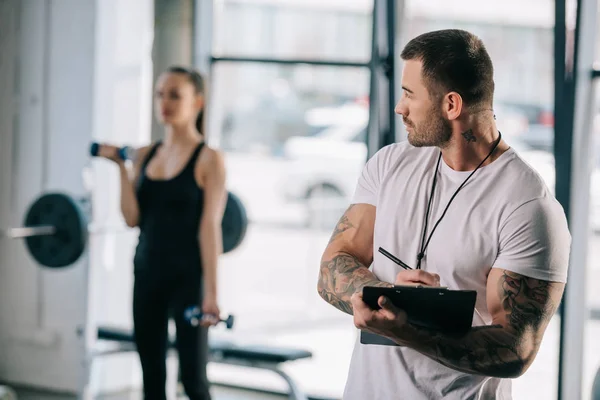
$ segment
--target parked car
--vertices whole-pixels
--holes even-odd
[[[321,125],[327,121],[330,125],[312,136],[289,138],[284,145],[283,153],[289,164],[289,174],[282,183],[283,193],[287,200],[304,202],[307,207],[307,225],[328,229],[336,224],[354,190],[358,177],[361,172],[368,155],[366,143],[368,118],[368,108],[358,105],[350,105],[335,110],[326,108],[314,110],[307,117],[309,123]]]

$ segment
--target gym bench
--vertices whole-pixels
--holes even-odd
[[[209,362],[240,366],[269,370],[277,374],[286,381],[289,389],[289,396],[291,400],[308,400],[307,396],[301,390],[290,376],[281,369],[281,365],[290,361],[312,358],[312,353],[305,350],[265,346],[240,346],[230,342],[209,340]],[[132,331],[124,329],[109,327],[99,327],[97,339],[117,343],[117,348],[99,352],[94,356],[99,356],[136,351]],[[174,349],[175,345],[174,339],[169,338],[169,348]]]

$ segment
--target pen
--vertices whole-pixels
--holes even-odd
[[[409,270],[412,269],[412,268],[396,257],[391,254],[381,247],[379,247],[379,252],[398,265],[399,265],[405,269]]]

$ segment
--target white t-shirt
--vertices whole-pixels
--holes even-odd
[[[486,302],[486,277],[492,266],[542,280],[566,282],[571,239],[563,209],[549,191],[542,179],[513,149],[509,149],[490,164],[477,170],[457,195],[432,237],[421,265],[423,270],[439,274],[441,285],[450,289],[477,290],[477,298],[473,326],[490,325],[492,321]],[[379,280],[393,283],[400,267],[375,250],[382,247],[412,267],[416,266],[426,211],[436,166],[440,152],[437,148],[414,148],[407,141],[384,147],[368,161],[359,180],[352,203],[364,203],[376,206],[373,271]],[[352,358],[343,400],[428,400],[511,399],[511,380],[467,374],[449,368],[407,347],[362,344],[357,340]],[[428,235],[456,190],[471,172],[453,171],[442,159],[428,225]]]

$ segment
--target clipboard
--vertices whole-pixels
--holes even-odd
[[[462,336],[470,330],[472,324],[477,292],[473,290],[450,290],[446,288],[415,286],[395,286],[391,288],[367,286],[363,288],[363,301],[370,307],[376,310],[380,309],[378,302],[379,296],[386,296],[395,306],[404,310],[408,317],[408,323],[415,326],[442,332],[450,336]],[[389,339],[362,330],[361,335],[361,343],[365,344],[398,345]]]

